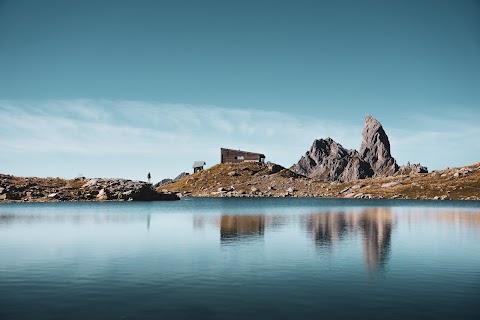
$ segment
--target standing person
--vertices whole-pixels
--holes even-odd
[[[147,176],[148,182],[149,183],[150,183],[151,177],[150,171]]]

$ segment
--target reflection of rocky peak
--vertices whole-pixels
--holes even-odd
[[[395,160],[390,153],[390,145],[388,137],[379,121],[369,115],[365,119],[365,125],[362,132],[362,142],[359,154],[361,158],[370,164],[376,177],[381,177],[393,175],[398,170],[398,166]]]
[[[324,246],[331,246],[334,241],[341,240],[341,238],[347,234],[346,230],[348,229],[348,222],[345,214],[336,212],[332,213],[328,212],[328,213],[317,214],[311,215],[306,219],[306,224],[307,230],[311,233],[312,237],[317,245]]]
[[[363,210],[361,213],[351,212],[324,212],[307,216],[304,222],[306,228],[311,235],[316,245],[330,248],[335,242],[347,239],[351,239],[350,236],[356,234],[361,230],[364,255],[366,266],[369,272],[377,272],[382,271],[389,259],[390,251],[391,236],[395,223],[394,217],[390,210],[385,208],[371,208]]]
[[[359,222],[363,233],[363,243],[365,260],[367,267],[370,272],[378,271],[382,270],[389,258],[390,250],[391,236],[394,220],[392,215],[389,209],[377,208],[379,209],[367,209],[363,211]]]

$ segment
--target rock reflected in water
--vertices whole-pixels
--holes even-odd
[[[362,230],[363,236],[362,240],[364,253],[365,262],[368,270],[372,273],[379,272],[383,272],[386,265],[389,259],[391,246],[391,236],[394,223],[394,218],[390,209],[377,208],[364,210],[360,215],[359,223]]]
[[[391,235],[394,224],[394,217],[390,209],[378,208],[370,208],[359,212],[328,212],[309,215],[303,220],[307,230],[310,234],[316,245],[325,249],[330,249],[335,243],[356,235],[360,231],[362,235],[363,254],[367,268],[370,272],[381,272],[388,260],[390,249]]]
[[[220,238],[222,242],[228,242],[260,238],[264,236],[265,230],[265,215],[222,215],[220,219]]]

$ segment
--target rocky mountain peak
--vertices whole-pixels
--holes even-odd
[[[309,151],[294,165],[290,169],[294,172],[312,178],[316,178],[329,181],[337,181],[344,182],[373,177],[381,177],[390,176],[398,171],[398,166],[390,151],[390,143],[388,137],[379,121],[370,115],[365,118],[365,125],[362,131],[362,142],[360,151],[343,149],[342,145],[329,138],[315,140]]]
[[[309,151],[307,151],[307,155],[310,155],[310,158],[322,158],[330,156],[336,158],[343,157],[349,152],[338,143],[331,138],[329,137],[325,139],[316,139],[312,145]]]
[[[340,144],[330,138],[318,139],[314,141],[311,147],[299,161],[298,163],[291,167],[291,171],[310,177],[317,177],[328,181],[338,180],[349,162],[351,151],[346,149]]]
[[[365,119],[365,125],[362,131],[362,144],[359,152],[359,156],[368,163],[369,163],[373,170],[375,177],[382,177],[392,175],[398,170],[398,166],[395,160],[391,155],[390,144],[388,137],[379,121],[369,115]]]

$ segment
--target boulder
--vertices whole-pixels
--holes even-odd
[[[106,189],[101,189],[96,197],[100,200],[107,200],[109,198],[109,194],[107,193]]]
[[[84,189],[86,187],[91,187],[96,185],[98,181],[98,179],[90,179],[83,185]]]
[[[397,181],[392,181],[394,182],[385,183],[380,186],[383,188],[394,187],[400,185],[401,185],[401,183]]]
[[[363,184],[358,184],[351,187],[352,190],[360,189],[366,186]]]
[[[271,163],[268,164],[268,169],[270,174],[274,174],[279,172],[285,169],[284,167],[277,164]]]

